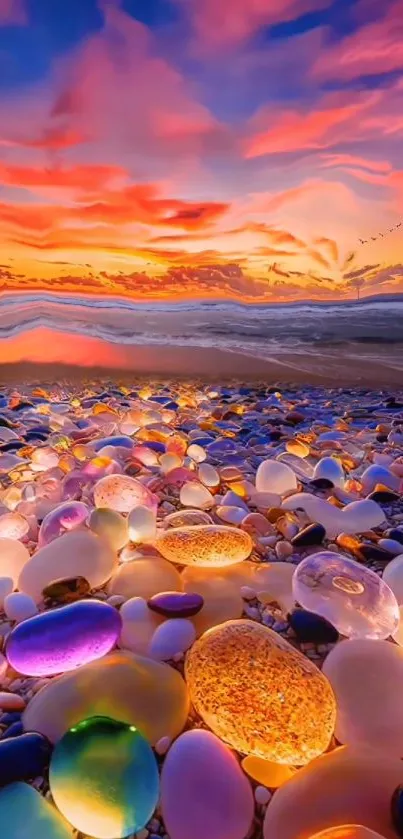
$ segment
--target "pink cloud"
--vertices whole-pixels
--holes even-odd
[[[0,26],[15,25],[25,25],[27,22],[27,17],[24,0],[0,0]]]

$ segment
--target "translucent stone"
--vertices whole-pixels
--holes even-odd
[[[319,460],[315,467],[313,477],[315,480],[324,478],[331,481],[335,486],[344,487],[345,479],[345,475],[341,464],[336,458],[330,457],[324,457]]]
[[[399,605],[399,623],[397,628],[392,635],[393,638],[399,646],[403,647],[403,605]]]
[[[119,567],[108,585],[108,595],[120,594],[126,599],[134,597],[141,597],[146,600],[158,593],[170,590],[182,591],[181,576],[172,564],[163,559],[152,557],[125,563]]]
[[[126,601],[122,606],[120,610],[120,614],[122,621],[122,628],[119,642],[119,646],[123,649],[142,655],[147,656],[151,640],[155,631],[160,623],[160,618],[148,608],[146,600],[140,597],[133,597]]]
[[[326,750],[333,734],[336,712],[334,696],[328,681],[316,667],[276,633],[261,625],[248,620],[228,622],[212,629],[197,640],[187,655],[185,673],[191,700],[197,712],[217,736],[237,751],[285,764],[305,764]]]
[[[402,553],[389,562],[384,569],[382,577],[384,581],[390,588],[393,592],[399,605],[403,604],[403,551]]]
[[[106,508],[99,507],[92,511],[88,522],[89,528],[101,538],[109,543],[114,550],[117,551],[123,548],[129,540],[128,525],[127,520],[117,511]]]
[[[293,777],[296,770],[288,765],[275,763],[255,756],[250,755],[243,759],[242,764],[243,771],[257,782],[268,788],[277,789]]]
[[[188,509],[190,510],[182,510],[172,513],[165,517],[164,522],[164,526],[168,526],[172,528],[213,524],[213,521],[210,515],[206,512],[199,510]]]
[[[148,657],[161,661],[167,661],[174,658],[176,655],[184,653],[193,643],[196,637],[196,632],[193,624],[189,619],[181,618],[174,618],[163,621],[155,631],[152,637],[148,651]]]
[[[403,688],[403,651],[400,647],[385,641],[361,640],[350,640],[339,643],[328,655],[323,666],[323,671],[332,685],[336,697],[337,707],[337,715],[335,735],[339,742],[352,746],[361,746],[366,745],[381,749],[392,756],[400,757],[403,753],[403,706],[401,700]]]
[[[170,749],[163,765],[161,781],[161,808],[165,827],[171,839],[242,839],[248,835],[254,817],[254,802],[250,783],[243,774],[233,753],[210,732],[201,730],[192,730],[184,733],[177,739]]]
[[[216,509],[216,514],[220,520],[226,523],[236,525],[240,525],[245,517],[245,511],[241,508],[237,506],[229,506],[225,505],[223,506],[218,506]]]
[[[8,577],[0,577],[0,608],[3,608],[4,603],[5,599],[13,590],[14,586],[14,582],[12,578]]]
[[[63,607],[39,614],[24,621],[14,628],[7,638],[6,655],[10,665],[19,673],[30,676],[46,676],[66,672],[103,656],[113,648],[120,634],[122,621],[116,609],[106,603],[95,600],[83,600]]]
[[[7,618],[10,620],[18,622],[23,621],[36,615],[38,610],[36,605],[30,596],[20,592],[10,592],[4,599],[3,607]]]
[[[30,557],[28,550],[22,543],[12,538],[0,537],[0,577],[6,577],[11,578],[15,584],[25,564],[29,561]]]
[[[134,726],[114,719],[96,716],[80,722],[69,730],[58,743],[52,755],[49,773],[50,791],[57,807],[75,829],[98,839],[120,839],[143,829],[152,816],[157,804],[159,795],[159,777],[157,763],[149,744]]]
[[[71,839],[71,827],[53,805],[52,805],[38,792],[33,787],[21,782],[17,782],[8,785],[0,790],[0,823],[4,839],[32,839],[36,837],[43,839]]]
[[[286,441],[286,451],[291,454],[297,457],[302,458],[308,457],[310,453],[310,448],[301,440],[295,439]]]
[[[186,454],[193,460],[197,463],[201,463],[206,460],[207,456],[205,449],[197,444],[191,444],[188,448]]]
[[[90,663],[47,683],[30,701],[23,715],[24,730],[41,732],[52,742],[57,742],[67,729],[84,719],[94,716],[107,716],[136,726],[152,745],[165,736],[175,738],[183,729],[188,715],[189,703],[185,682],[179,673],[168,665],[124,651],[116,651],[98,660]]]
[[[217,525],[208,525],[176,528],[165,530],[157,540],[156,547],[165,558],[177,564],[185,565],[214,566],[218,567],[238,563],[247,558],[252,551],[253,545],[250,535],[238,529]]]
[[[15,510],[14,512],[5,513],[0,516],[0,538],[5,538],[17,540],[22,539],[29,531],[29,524],[26,518]]]
[[[394,632],[399,623],[399,610],[395,597],[388,585],[373,572],[354,561],[328,551],[324,551],[309,556],[296,568],[293,580],[293,589],[296,602],[300,603],[307,610],[318,614],[327,619],[343,635],[352,638],[385,639]]]
[[[278,494],[282,496],[289,491],[297,489],[297,480],[295,474],[291,468],[282,462],[273,460],[265,460],[258,468],[256,475],[256,488],[258,492],[265,492]]]
[[[73,530],[81,526],[86,522],[89,512],[87,505],[79,501],[66,501],[47,514],[43,520],[39,531],[38,542],[39,547],[45,546],[58,537],[69,531]]]
[[[374,490],[377,484],[382,484],[393,490],[399,490],[399,478],[386,468],[384,466],[373,464],[365,470],[361,477],[361,481],[364,493],[368,494]]]
[[[151,542],[155,539],[156,533],[156,514],[154,510],[144,506],[138,506],[129,513],[128,522],[128,527],[130,540],[135,543],[142,543]]]
[[[94,488],[94,502],[96,507],[106,507],[123,513],[127,513],[137,506],[142,505],[146,506],[154,510],[156,509],[156,502],[155,498],[149,490],[145,486],[135,479],[125,475],[108,475],[100,479],[96,484]]]
[[[42,599],[42,591],[53,581],[68,577],[81,576],[85,577],[93,588],[103,585],[111,576],[117,565],[117,556],[109,545],[94,534],[88,531],[77,530],[68,533],[54,540],[49,544],[35,552],[31,558],[23,567],[18,579],[18,588],[32,597],[36,603]],[[22,548],[21,543],[14,543]]]
[[[401,760],[390,757],[381,751],[368,748],[352,749],[348,747],[342,747],[319,758],[301,769],[284,785],[277,791],[266,811],[263,835],[264,839],[295,839],[299,837],[312,837],[324,830],[338,825],[357,824],[365,826],[388,839],[397,839],[390,813],[392,795],[396,787],[403,782],[403,764]]]
[[[341,510],[323,499],[306,493],[298,493],[285,500],[282,505],[284,509],[291,510],[303,509],[312,521],[322,524],[325,528],[328,536],[332,538],[341,533],[351,534],[362,533],[380,525],[384,522],[385,516],[381,507],[371,499],[366,499],[350,503]]]
[[[238,566],[232,566],[218,570],[189,565],[183,572],[181,577],[185,592],[196,593],[202,596],[204,601],[203,607],[199,613],[190,618],[195,628],[198,636],[207,630],[226,621],[240,618],[243,611],[243,602],[240,592],[242,581],[238,582],[225,574],[226,571]]]
[[[199,509],[209,509],[214,506],[215,503],[214,498],[206,487],[202,484],[196,481],[184,483],[180,491],[180,501],[183,506]]]
[[[199,480],[207,487],[218,487],[220,484],[220,477],[218,472],[211,464],[202,463],[199,467],[198,474]]]

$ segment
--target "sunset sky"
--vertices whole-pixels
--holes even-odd
[[[362,280],[362,294],[403,291],[403,193],[403,0],[148,0],[0,0],[0,289],[5,294],[50,293],[165,301],[223,298],[252,302],[355,297],[354,280]]]

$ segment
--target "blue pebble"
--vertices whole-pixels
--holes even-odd
[[[0,788],[14,782],[32,779],[43,773],[49,762],[52,747],[48,740],[42,735],[36,732],[23,734],[17,737],[9,738],[0,741]]]
[[[4,739],[18,736],[22,734],[24,730],[23,725],[21,721],[17,721],[10,725],[0,738],[0,741]]]
[[[321,616],[301,608],[296,608],[293,612],[288,615],[289,622],[299,641],[319,644],[336,643],[339,638],[339,634],[337,630],[331,623]]]
[[[0,724],[10,725],[15,722],[20,721],[21,717],[21,712],[16,711],[14,712],[7,712],[2,715],[0,719]]]

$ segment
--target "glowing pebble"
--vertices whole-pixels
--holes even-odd
[[[239,563],[248,557],[252,551],[253,543],[250,535],[240,530],[225,526],[213,525],[167,529],[157,540],[156,546],[160,552],[166,559],[181,565],[214,566],[218,567]]]
[[[82,720],[92,716],[108,716],[136,726],[152,745],[165,736],[175,738],[183,729],[187,718],[189,703],[186,685],[180,674],[168,665],[127,652],[116,651],[98,660],[87,664],[48,683],[31,700],[23,715],[24,730],[40,732],[56,743],[66,730]]]
[[[120,566],[112,578],[108,586],[108,595],[120,594],[127,599],[134,597],[141,597],[147,600],[154,595],[169,590],[181,591],[183,587],[180,575],[173,565],[165,560],[154,557],[150,557],[125,563]]]
[[[256,491],[263,492],[273,493],[281,495],[289,491],[297,489],[297,480],[295,474],[291,468],[285,464],[274,460],[265,460],[258,468],[256,475]]]
[[[154,510],[144,506],[138,506],[129,513],[128,522],[128,528],[130,540],[136,543],[143,543],[153,541],[156,535],[156,515]]]
[[[242,764],[243,771],[261,785],[273,789],[277,789],[289,780],[294,775],[296,770],[289,766],[268,761],[258,757],[250,755],[243,759]]]
[[[331,481],[335,486],[344,487],[345,479],[344,471],[340,463],[336,458],[330,457],[322,457],[315,467],[313,477],[315,480],[324,478]]]
[[[110,651],[116,642],[121,630],[121,618],[116,609],[106,603],[95,600],[84,600],[47,612],[42,613],[24,621],[14,628],[7,639],[6,648],[7,659],[13,668],[21,674],[32,676],[45,676],[68,671],[101,657]]]
[[[13,512],[5,513],[0,516],[0,538],[7,538],[17,540],[21,539],[29,532],[29,524],[25,517],[19,513],[14,511]]]
[[[311,839],[383,839],[380,834],[373,831],[368,828],[361,825],[353,825],[345,825],[334,827],[332,827],[317,834]]]
[[[77,501],[66,501],[58,506],[44,517],[39,531],[38,544],[41,548],[68,531],[74,530],[84,524],[89,514],[89,509],[83,502]]]
[[[207,632],[193,645],[186,658],[185,674],[192,703],[205,722],[220,739],[242,753],[286,764],[305,764],[327,749],[333,732],[336,712],[335,700],[329,683],[315,665],[297,651],[279,635],[263,626],[248,620],[227,622]]]
[[[2,834],[9,839],[32,839],[36,837],[43,839],[71,839],[71,828],[59,812],[35,789],[27,784],[21,782],[17,782],[8,785],[0,790],[0,824],[2,828]]]
[[[388,585],[373,572],[354,561],[332,552],[324,551],[306,557],[295,570],[293,581],[293,590],[296,602],[300,603],[305,609],[320,615],[330,621],[342,635],[353,638],[385,639],[394,632],[399,622],[399,611],[396,599]]]
[[[310,450],[308,446],[301,440],[295,439],[286,441],[286,451],[291,454],[295,456],[300,458],[304,458],[309,456]]]
[[[218,487],[220,483],[220,476],[217,470],[210,464],[202,463],[199,467],[198,474],[199,480],[207,487]]]
[[[21,572],[27,562],[29,561],[30,557],[28,550],[22,543],[12,538],[0,537],[0,577],[6,577],[11,578],[15,584]]]
[[[335,734],[338,741],[346,745],[357,746],[367,745],[381,750],[399,758],[403,753],[403,706],[401,700],[403,688],[403,652],[400,647],[385,641],[377,641],[360,639],[344,641],[336,645],[327,657],[323,666],[323,671],[331,683],[336,697],[337,715]]]
[[[191,444],[188,448],[186,454],[193,460],[197,463],[201,463],[205,461],[207,456],[205,449],[197,444]]]
[[[173,528],[191,526],[196,526],[213,524],[213,521],[210,515],[206,512],[199,510],[187,509],[189,510],[184,509],[168,515],[164,520],[164,526]]]
[[[226,568],[222,569],[201,568],[197,566],[188,566],[181,576],[185,592],[200,594],[203,598],[203,606],[199,613],[190,618],[195,628],[198,636],[211,628],[229,620],[240,618],[243,611],[243,602],[240,592],[241,584],[234,581],[225,574]],[[237,567],[232,565],[228,570]]]
[[[122,628],[119,643],[119,647],[141,655],[147,655],[152,637],[160,622],[160,618],[148,608],[146,600],[140,597],[133,597],[126,601],[122,606],[120,610],[120,615],[122,619]]]
[[[214,506],[215,502],[214,498],[207,488],[202,484],[195,481],[190,481],[183,485],[180,491],[180,501],[183,506],[200,509],[209,509]]]
[[[392,795],[396,787],[403,782],[403,762],[380,751],[367,748],[355,749],[342,747],[322,756],[297,772],[294,777],[277,791],[266,811],[263,835],[264,839],[306,839],[324,830],[338,825],[353,824],[364,825],[387,839],[396,839],[390,812]]]
[[[208,731],[192,730],[184,733],[177,739],[170,749],[164,763],[161,780],[161,806],[164,823],[171,839],[245,839],[252,824],[254,812],[254,803],[250,783],[242,773],[236,758],[224,744]]]
[[[0,577],[0,607],[3,607],[4,601],[7,596],[13,591],[14,585],[13,579],[9,577]]]
[[[108,542],[114,550],[119,550],[125,546],[129,540],[128,527],[127,520],[117,511],[106,508],[99,507],[94,509],[91,513],[88,523],[90,529],[100,537]]]
[[[151,509],[156,509],[156,501],[153,495],[145,486],[135,479],[125,475],[120,474],[116,475],[115,474],[105,476],[98,481],[94,488],[94,502],[96,507],[106,507],[123,513],[127,513],[137,506],[142,505],[149,507]]]
[[[117,556],[109,545],[94,534],[88,531],[77,530],[68,533],[54,540],[48,545],[38,550],[24,566],[18,580],[18,589],[28,594],[38,603],[41,599],[43,590],[52,582],[59,579],[80,576],[85,577],[93,588],[103,585],[111,576],[118,563]],[[20,543],[13,543],[21,546]]]
[[[135,726],[108,718],[96,716],[78,723],[67,732],[57,745],[52,755],[49,774],[50,789],[56,805],[60,811],[76,829],[98,839],[120,839],[141,830],[152,816],[157,804],[159,793],[159,779],[157,763],[150,746]]]
[[[290,510],[303,509],[312,521],[322,524],[325,528],[328,536],[332,538],[342,533],[352,534],[365,532],[382,524],[385,518],[384,512],[378,504],[369,498],[353,502],[349,504],[341,510],[323,499],[303,492],[293,495],[285,500],[282,505],[284,509]]]
[[[384,581],[390,588],[393,592],[399,605],[403,604],[403,551],[401,554],[393,558],[393,560],[387,564],[383,572],[382,578]]]

